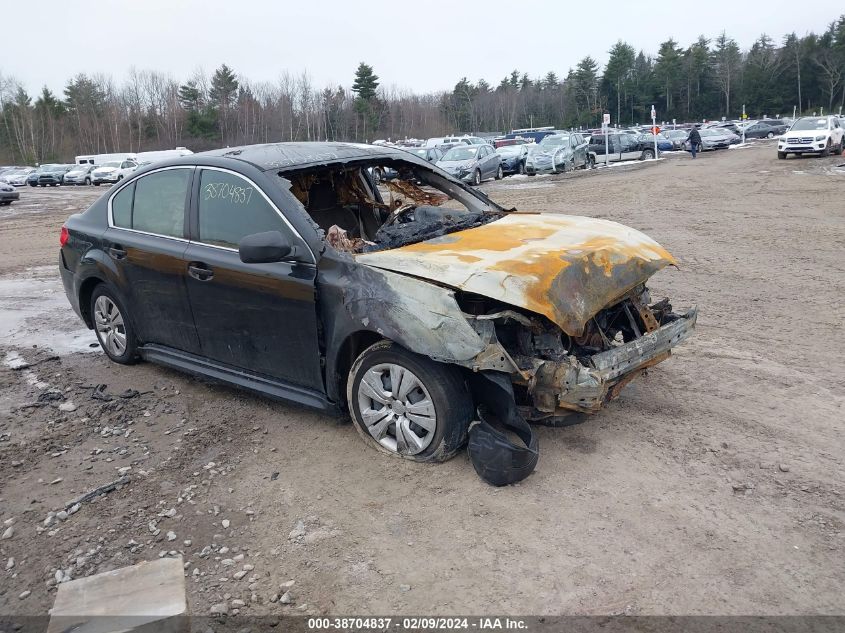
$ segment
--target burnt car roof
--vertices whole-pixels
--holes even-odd
[[[226,148],[194,154],[187,158],[201,161],[205,157],[231,158],[250,163],[263,171],[279,170],[284,171],[324,164],[343,163],[348,161],[385,158],[395,158],[406,160],[414,154],[401,150],[387,147],[362,144],[331,142],[283,142]]]

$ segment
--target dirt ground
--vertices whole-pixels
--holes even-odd
[[[348,423],[147,364],[124,367],[109,362],[67,305],[55,267],[62,220],[103,193],[101,189],[24,190],[20,202],[0,210],[0,521],[9,538],[0,539],[0,614],[44,614],[52,605],[57,582],[181,552],[184,556],[191,612],[203,615],[225,602],[230,615],[296,614],[842,614],[845,610],[845,462],[845,334],[845,170],[843,157],[778,160],[770,143],[666,160],[562,176],[509,178],[483,187],[497,202],[523,209],[614,219],[648,233],[678,257],[680,268],[658,272],[650,284],[655,300],[669,295],[678,309],[699,305],[698,333],[668,360],[628,386],[604,412],[581,425],[560,429],[538,428],[541,458],[536,472],[519,485],[496,490],[477,478],[465,453],[442,465],[420,465],[389,458],[366,447]],[[123,474],[130,483],[81,506],[63,521],[47,514]],[[291,579],[290,604],[275,602]]]

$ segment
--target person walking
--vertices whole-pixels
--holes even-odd
[[[697,125],[692,128],[686,140],[690,143],[690,149],[693,160],[696,158],[697,150],[698,152],[701,145],[701,136],[698,130],[698,126]]]

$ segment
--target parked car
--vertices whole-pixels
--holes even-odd
[[[674,149],[674,145],[671,140],[661,134],[657,134],[657,145],[658,151],[671,151]],[[654,146],[654,137],[653,133],[649,132],[644,134],[640,135],[639,140],[647,144]]]
[[[70,216],[61,230],[59,270],[70,305],[97,338],[108,359],[125,365],[144,359],[335,414],[347,411],[364,442],[382,452],[420,462],[448,460],[469,440],[469,455],[478,473],[494,484],[512,483],[530,474],[537,459],[536,437],[525,421],[546,419],[547,425],[572,412],[596,413],[642,370],[670,358],[670,350],[693,334],[697,311],[674,312],[667,298],[652,304],[646,284],[654,273],[675,263],[673,256],[647,235],[608,220],[544,213],[513,213],[416,156],[397,149],[340,143],[288,143],[222,149],[158,163],[136,171],[82,213]],[[385,164],[410,175],[399,185],[407,205],[390,211],[366,171]],[[489,425],[491,416],[526,439],[522,447]],[[671,383],[671,370],[653,374]],[[490,450],[507,456],[493,463]],[[516,471],[504,465],[519,457]]]
[[[689,134],[688,130],[677,129],[673,130],[667,130],[660,133],[672,143],[672,150],[682,150],[685,141]]]
[[[6,206],[11,205],[12,202],[18,200],[21,194],[12,185],[4,183],[0,183],[0,206]]]
[[[626,133],[613,133],[607,135],[609,152],[607,156],[608,162],[613,162],[629,160],[646,160],[655,158],[653,143],[649,144],[641,141],[640,136]],[[589,145],[589,151],[594,154],[596,162],[600,164],[604,162],[606,153],[605,140],[605,135],[598,134],[592,136]]]
[[[110,161],[98,166],[91,172],[92,184],[98,186],[101,184],[113,184],[123,179],[127,174],[132,172],[137,168],[138,164],[134,159],[125,159],[120,161]]]
[[[843,152],[845,141],[845,131],[838,117],[832,116],[822,117],[802,117],[797,119],[790,128],[778,141],[778,159],[784,159],[789,154],[816,153],[825,157],[834,151],[839,154]]]
[[[525,173],[530,176],[540,173],[555,173],[571,171],[579,167],[588,168],[591,163],[587,142],[580,133],[566,133],[546,136],[537,144],[530,147],[525,165]]]
[[[463,181],[476,185],[480,184],[483,180],[493,177],[500,180],[503,176],[503,170],[500,157],[491,145],[458,145],[448,150],[436,164],[445,171]]]
[[[786,132],[789,128],[791,124],[785,120],[781,119],[765,119],[761,121],[767,124],[776,130],[776,135],[780,135]]]
[[[442,159],[443,153],[438,147],[409,147],[407,148],[401,148],[429,162],[436,163],[437,161]]]
[[[28,176],[36,169],[32,167],[25,167],[23,168],[13,169],[0,176],[0,181],[17,187],[26,185]]]
[[[714,129],[718,131],[729,131],[734,134],[741,135],[741,131],[737,124],[729,121],[723,122],[717,122],[704,127],[707,129]]]
[[[512,174],[516,173],[521,174],[525,173],[525,167],[526,161],[529,151],[529,146],[526,144],[515,144],[498,147],[495,152],[501,157],[502,170],[504,174]]]
[[[35,187],[36,186],[58,186],[62,184],[64,176],[75,165],[59,164],[46,164],[40,166],[28,176],[26,181],[28,185]]]
[[[780,125],[774,125],[764,121],[759,121],[754,124],[747,127],[744,132],[746,138],[773,138],[782,134],[786,131],[786,126]]]
[[[423,146],[426,147],[441,147],[447,144],[450,148],[453,146],[463,144],[467,145],[471,144],[467,138],[463,137],[434,137],[426,140]]]
[[[701,140],[701,145],[698,151],[707,151],[721,149],[726,149],[730,147],[732,134],[728,131],[711,128],[699,129]],[[684,149],[689,150],[689,142],[684,142]]]
[[[64,184],[69,185],[88,185],[92,184],[91,172],[97,167],[91,164],[78,164],[80,165],[75,165],[64,175]]]

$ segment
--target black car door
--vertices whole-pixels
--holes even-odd
[[[141,343],[155,343],[194,353],[199,352],[199,343],[187,295],[185,266],[183,257],[188,245],[185,235],[186,211],[194,167],[163,169],[146,174],[118,190],[109,200],[109,226],[103,237],[105,250],[113,261],[118,289],[127,303],[126,309]]]
[[[252,181],[233,171],[204,167],[199,169],[191,212],[192,218],[191,242],[186,253],[187,287],[203,356],[215,361],[277,379],[284,382],[323,391],[318,340],[315,298],[316,264],[310,249],[264,192]],[[238,244],[244,236],[267,231],[280,231],[295,245],[297,250],[288,261],[247,265],[239,259]]]

